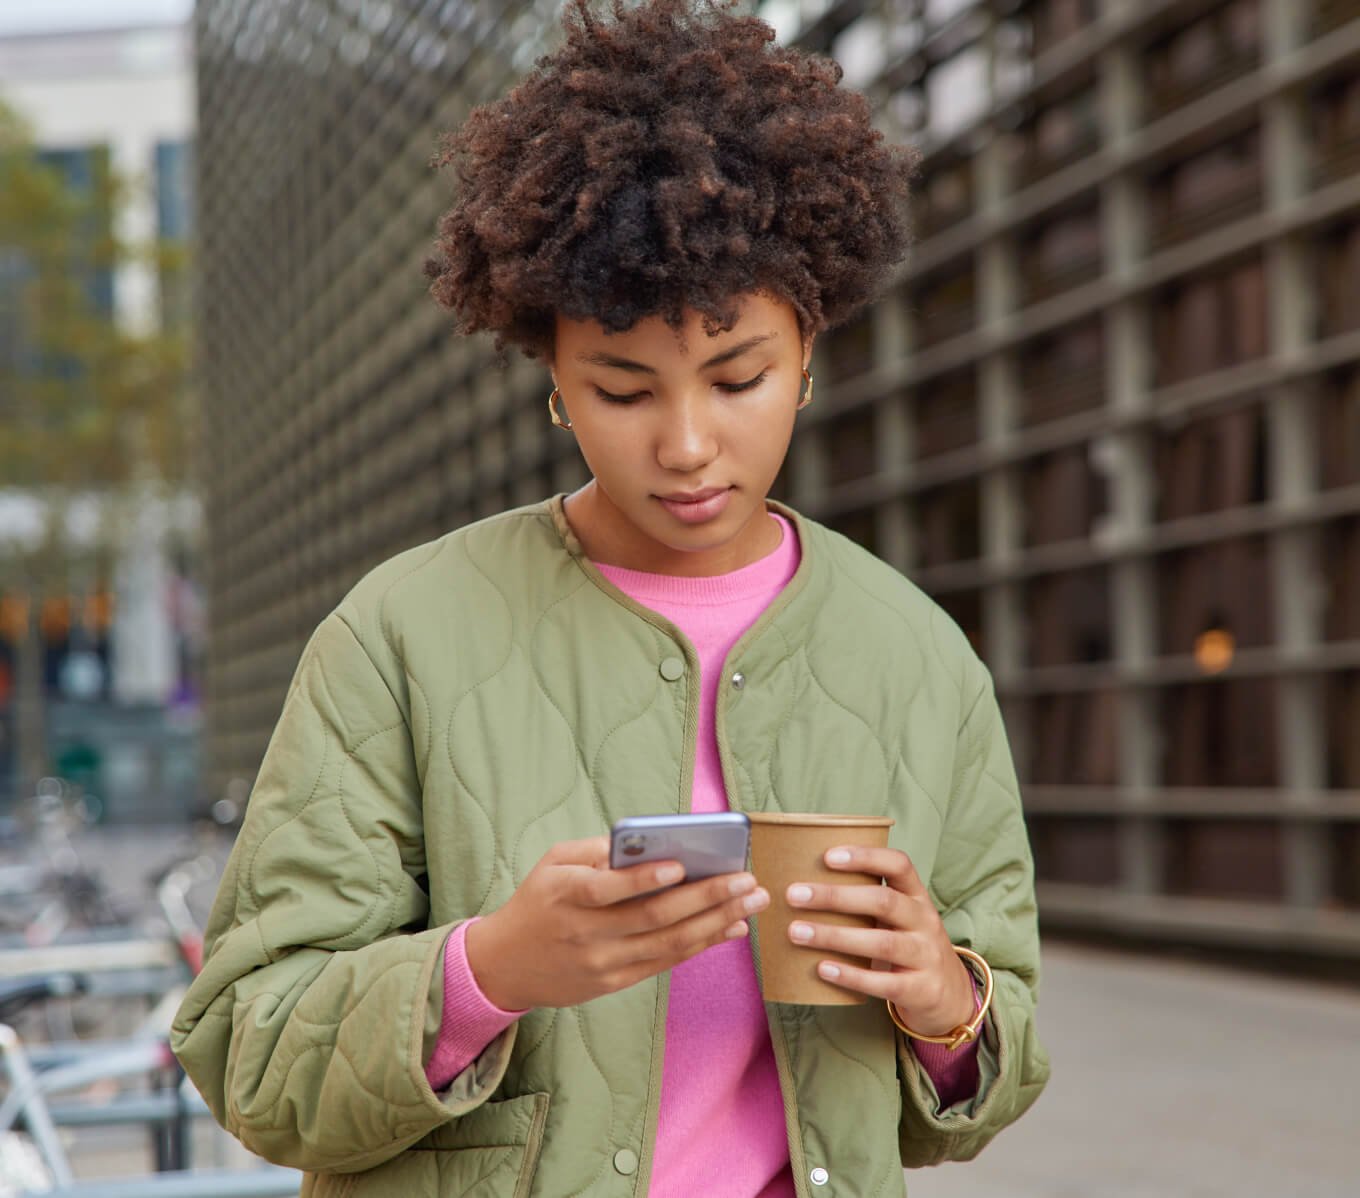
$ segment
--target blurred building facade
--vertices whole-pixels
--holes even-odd
[[[453,338],[448,314],[430,299],[422,270],[440,213],[450,204],[449,182],[428,167],[441,133],[458,125],[476,103],[504,90],[534,62],[552,25],[553,0],[413,0],[400,6],[320,0],[200,0],[195,16],[199,92],[200,346],[204,434],[217,466],[204,476],[210,625],[205,694],[206,782],[215,797],[243,801],[279,714],[282,699],[307,637],[362,573],[394,553],[479,517],[577,485],[586,477],[569,440],[546,426],[540,370],[520,360],[502,373],[487,342]]]
[[[193,572],[202,519],[196,495],[148,486],[120,495],[91,490],[73,496],[58,534],[71,559],[64,588],[37,591],[11,556],[41,544],[48,518],[48,495],[9,486],[0,478],[0,806],[32,792],[35,759],[96,797],[104,814],[117,818],[173,818],[198,801],[197,696],[193,693],[203,635],[202,602]],[[89,235],[147,249],[95,272],[87,283],[92,309],[135,337],[188,321],[190,300],[179,277],[159,270],[153,247],[180,251],[194,236],[193,149],[195,111],[191,30],[184,19],[168,19],[161,4],[141,19],[134,5],[122,8],[117,23],[81,21],[76,14],[31,12],[13,27],[0,25],[0,98],[28,124],[41,162],[57,170],[74,191],[85,194],[115,177],[119,182]],[[38,656],[31,694],[24,693],[22,656],[35,645]],[[9,352],[24,353],[21,333],[0,339]],[[42,743],[25,761],[21,749],[26,737]]]
[[[835,55],[875,103],[884,133],[922,149],[913,256],[882,303],[817,344],[818,403],[802,414],[779,494],[906,571],[959,621],[993,670],[1023,782],[1047,925],[1360,957],[1360,2],[1352,0],[772,0],[758,7],[786,40]],[[431,0],[406,5],[200,0],[198,8],[206,405],[221,466],[210,483],[210,790],[248,788],[306,636],[364,570],[394,552],[485,514],[579,484],[584,467],[544,418],[545,374],[519,361],[499,372],[487,344],[453,339],[418,270],[449,187],[426,168],[437,135],[525,70],[540,47],[548,4]]]

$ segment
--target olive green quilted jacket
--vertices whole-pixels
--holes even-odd
[[[443,941],[457,921],[498,908],[554,842],[604,833],[618,817],[689,809],[700,692],[696,652],[675,626],[626,597],[586,561],[556,499],[460,529],[376,567],[316,630],[297,668],[210,918],[207,961],[176,1015],[172,1046],[219,1121],[263,1158],[307,1171],[303,1194],[335,1198],[646,1194],[660,1089],[668,974],[574,1008],[533,1010],[500,1035],[446,1091],[434,1093],[423,1072],[441,1019]],[[946,1110],[880,1002],[834,1008],[767,1004],[797,1190],[803,1198],[901,1196],[903,1167],[971,1157],[1036,1099],[1049,1071],[1033,1022],[1039,957],[1031,862],[1013,768],[988,675],[955,625],[906,579],[839,535],[783,509],[796,526],[804,552],[795,578],[728,655],[725,672],[745,674],[744,687],[720,686],[716,726],[728,797],[734,810],[815,810],[893,815],[892,844],[910,854],[956,943],[980,951],[995,968],[996,996],[980,1053],[980,1094]]]

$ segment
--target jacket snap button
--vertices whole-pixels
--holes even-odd
[[[739,690],[744,687],[746,680],[744,674],[737,672],[732,675],[732,684],[733,688]]]
[[[617,1151],[614,1156],[613,1163],[616,1171],[623,1175],[630,1175],[634,1173],[638,1165],[638,1157],[632,1150],[624,1148]]]
[[[819,1186],[826,1184],[829,1179],[829,1172],[824,1168],[819,1166],[812,1169],[810,1175],[810,1179],[813,1184]]]
[[[684,675],[685,665],[682,659],[675,657],[666,657],[660,664],[660,675],[667,681],[676,682]]]

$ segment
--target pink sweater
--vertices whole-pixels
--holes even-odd
[[[740,1198],[791,1198],[795,1192],[790,1167],[782,1097],[764,1008],[747,939],[716,945],[671,971],[660,1106],[650,1189],[652,1198],[720,1193]],[[762,560],[723,576],[692,578],[649,574],[603,565],[600,571],[626,594],[675,623],[693,642],[701,662],[701,703],[692,805],[696,813],[728,810],[714,727],[716,695],[723,662],[733,645],[785,586],[797,568],[801,553],[791,524],[776,515],[784,534],[780,547]],[[448,937],[445,954],[445,992],[442,1025],[426,1074],[436,1091],[444,1087],[522,1012],[503,1011],[485,999],[466,961],[463,923]],[[913,1047],[946,1106],[975,1092],[978,1078],[975,1046],[955,1051],[918,1042]]]

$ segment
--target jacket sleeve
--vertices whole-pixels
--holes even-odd
[[[1020,1117],[1037,1098],[1049,1076],[1049,1060],[1036,1035],[1035,1016],[1039,967],[1039,945],[1032,859],[1022,814],[1018,783],[990,677],[980,662],[970,654],[963,717],[957,738],[949,807],[929,886],[952,942],[982,954],[992,968],[996,988],[978,1052],[979,1085],[975,1095],[942,1111],[928,1074],[917,1061],[908,1038],[897,1032],[899,1071],[904,1086],[900,1142],[903,1164],[912,1167],[973,1158],[1002,1129]]]
[[[515,1035],[512,1025],[438,1095],[431,1089],[423,1067],[438,1034],[443,994],[442,953],[451,927],[427,928],[429,904],[420,882],[425,872],[421,789],[404,710],[349,624],[338,611],[322,622],[304,652],[262,764],[206,930],[206,961],[174,1018],[171,1046],[218,1121],[257,1154],[273,1162],[310,1171],[358,1171],[383,1163],[448,1120],[481,1104],[501,1080]]]

